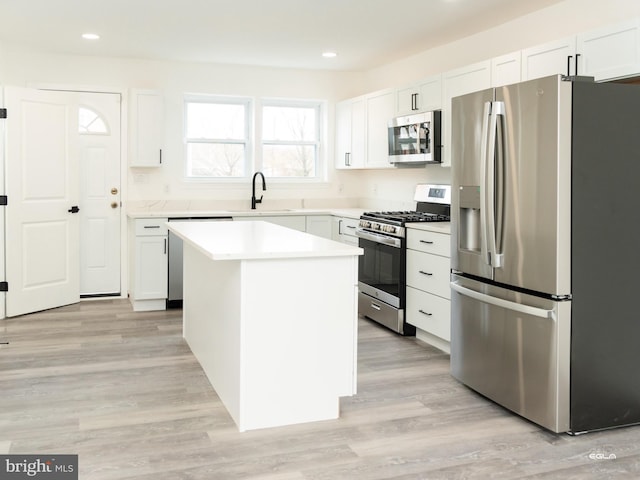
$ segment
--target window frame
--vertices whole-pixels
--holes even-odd
[[[315,172],[315,176],[303,177],[268,177],[277,182],[284,183],[318,183],[326,181],[326,162],[324,156],[324,147],[326,140],[324,133],[326,129],[325,124],[324,112],[326,111],[326,102],[320,100],[308,99],[268,98],[262,98],[257,104],[258,115],[260,122],[259,128],[255,128],[257,133],[259,130],[259,138],[256,138],[256,157],[258,161],[255,164],[257,169],[264,169],[264,164],[263,151],[265,145],[283,145],[288,146],[293,145],[316,146]],[[311,108],[315,110],[315,131],[316,141],[288,141],[266,140],[263,137],[264,107]]]
[[[253,137],[253,99],[249,97],[193,94],[185,94],[183,102],[183,134],[184,152],[183,173],[185,181],[199,183],[215,183],[222,182],[226,183],[243,182],[252,174],[251,169],[253,163],[254,146]],[[187,106],[194,103],[222,105],[244,105],[245,122],[244,127],[244,140],[216,138],[210,139],[188,137]],[[189,175],[189,156],[188,152],[190,144],[220,144],[245,145],[244,176],[225,177],[203,176],[195,176]]]
[[[314,99],[262,98],[208,94],[183,94],[183,142],[184,146],[183,175],[184,181],[190,183],[213,184],[243,184],[251,180],[253,174],[263,169],[263,107],[268,106],[301,107],[306,108],[313,107],[316,112],[316,131],[317,139],[309,144],[316,145],[317,150],[315,172],[315,176],[309,177],[267,177],[270,183],[283,184],[319,184],[327,182],[327,161],[326,157],[327,133],[327,101]],[[188,175],[189,159],[188,151],[190,143],[235,143],[227,139],[190,139],[187,135],[188,130],[187,119],[187,107],[191,103],[228,104],[245,105],[245,154],[244,176],[230,177],[219,177],[207,176],[197,177]],[[268,144],[300,144],[297,142],[275,142],[269,141]],[[240,144],[243,142],[234,142]]]

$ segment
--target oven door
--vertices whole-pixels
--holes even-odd
[[[405,288],[405,271],[404,246],[401,239],[358,230],[356,234],[359,238],[359,247],[364,250],[364,254],[359,257],[359,267],[358,272],[359,288],[361,292],[399,309],[404,308]]]

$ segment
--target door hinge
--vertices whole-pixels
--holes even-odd
[[[9,282],[4,281],[0,282],[0,292],[8,292],[8,283]]]
[[[8,199],[7,195],[0,195],[0,206],[7,206],[8,203]]]
[[[0,119],[6,119],[7,117],[7,109],[5,108],[0,108]]]

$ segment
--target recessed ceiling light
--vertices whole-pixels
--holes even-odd
[[[97,40],[101,37],[97,34],[91,33],[84,33],[83,35],[82,33],[82,38],[86,39],[87,40]]]
[[[327,51],[322,53],[322,56],[326,58],[333,58],[337,56],[337,52]]]

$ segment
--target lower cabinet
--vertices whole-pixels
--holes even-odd
[[[264,221],[301,231],[306,232],[306,216],[302,215],[258,215],[256,216],[243,216],[233,217],[233,221]]]
[[[130,245],[130,284],[129,295],[134,311],[165,310],[168,290],[168,229],[166,225],[168,218],[158,218],[146,219],[131,219],[130,230],[131,234]]]
[[[307,215],[306,218],[306,232],[310,234],[329,239],[333,238],[332,237],[332,215]]]
[[[360,220],[348,217],[340,217],[334,216],[332,223],[332,239],[344,243],[355,246],[359,244],[358,238],[355,233]]]
[[[450,246],[450,235],[442,233],[407,228],[407,255],[406,274],[407,278],[406,299],[406,321],[418,329],[416,337],[448,353],[450,349]]]

